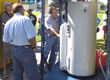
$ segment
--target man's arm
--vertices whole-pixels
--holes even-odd
[[[55,28],[50,27],[50,31],[54,34],[59,38],[60,38],[59,32],[58,34],[54,29]]]
[[[36,32],[35,28],[32,23],[30,19],[29,18],[25,20],[24,29],[25,32],[29,41],[29,42],[32,46],[34,49],[36,46],[36,41],[35,36],[37,35]]]
[[[6,43],[9,43],[10,42],[10,38],[8,32],[8,26],[10,25],[6,24],[3,31],[3,36],[2,41]]]
[[[35,37],[29,40],[29,41],[33,48],[37,47],[36,46],[36,42],[37,44]]]
[[[49,30],[59,38],[60,36],[59,35],[52,26],[51,22],[49,21],[52,21],[47,18],[45,21],[45,26],[47,30]]]
[[[6,15],[4,14],[3,13],[1,18],[2,24],[3,28],[4,27],[6,23],[7,19],[6,20]]]

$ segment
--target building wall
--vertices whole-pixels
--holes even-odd
[[[4,11],[3,4],[5,1],[10,1],[16,3],[14,2],[18,2],[18,0],[0,0],[0,68],[4,67],[3,66],[3,56],[2,45],[2,41],[1,28],[1,16]]]

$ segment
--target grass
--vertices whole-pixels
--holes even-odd
[[[96,43],[96,49],[100,49],[105,50],[105,45],[103,37],[102,39],[97,40]]]
[[[38,42],[42,41],[41,40],[41,36],[40,35],[36,36],[37,43]]]

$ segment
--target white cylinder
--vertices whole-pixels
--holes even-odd
[[[67,33],[66,35],[67,30],[66,32],[67,28],[66,29],[67,25],[66,23],[65,23],[61,25],[60,30],[60,68],[61,70],[65,70],[67,68],[66,63],[67,49],[67,45],[66,47],[67,43]]]
[[[95,71],[96,57],[95,51],[96,47],[96,31],[97,15],[97,3],[95,2],[71,2],[70,4],[69,2],[68,10],[69,14],[73,21],[74,25],[70,25],[70,36],[68,36],[67,41],[67,71],[71,74],[77,76],[89,76],[94,75]]]

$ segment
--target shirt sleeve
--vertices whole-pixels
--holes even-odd
[[[47,18],[45,22],[45,26],[47,30],[51,28],[52,26],[52,24],[51,19]]]
[[[37,35],[36,30],[30,19],[27,18],[24,23],[24,29],[26,33],[28,39],[31,39]]]
[[[8,31],[8,29],[6,25],[3,32],[3,36],[2,41],[7,43],[10,42],[9,39],[10,41]]]

